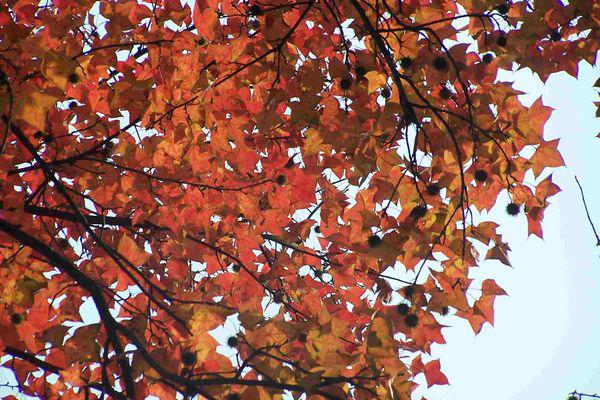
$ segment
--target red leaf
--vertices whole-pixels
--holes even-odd
[[[435,385],[445,385],[449,384],[447,377],[443,374],[440,370],[441,365],[439,360],[434,360],[424,365],[424,371],[428,387]]]

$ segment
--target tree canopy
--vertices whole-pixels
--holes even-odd
[[[559,192],[549,171],[564,164],[555,140],[544,140],[543,127],[552,111],[539,100],[524,108],[510,82],[497,81],[497,71],[529,68],[543,79],[560,70],[575,76],[581,59],[593,63],[599,48],[600,3],[588,0],[485,1],[481,0],[198,0],[192,5],[179,0],[51,1],[10,0],[0,5],[0,352],[2,365],[14,372],[18,391],[38,398],[87,399],[191,398],[210,399],[409,399],[416,386],[414,377],[423,372],[428,386],[448,383],[439,361],[428,357],[433,343],[444,344],[442,329],[448,314],[466,319],[477,334],[486,322],[493,323],[493,299],[506,293],[492,278],[477,283],[468,273],[487,258],[507,263],[507,245],[486,213],[498,203],[509,214],[522,218],[529,234],[542,236],[541,222],[550,197]],[[98,323],[82,323],[89,304],[99,316]],[[228,337],[217,340],[214,330],[224,326]]]

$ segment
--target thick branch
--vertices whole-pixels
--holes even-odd
[[[146,277],[142,275],[136,267],[127,258],[120,254],[107,244],[94,232],[89,225],[84,223],[83,227],[90,236],[117,264],[120,268],[134,283],[140,290],[160,308],[181,325],[184,329],[189,331],[186,322],[171,310],[162,302],[155,299],[141,283],[134,273],[150,286],[152,290],[159,292],[166,300],[171,301],[172,299],[166,292]],[[60,180],[57,177],[54,171],[50,167],[41,157],[23,132],[15,124],[10,124],[12,132],[21,143],[29,152],[41,167],[47,180],[53,183],[56,190],[64,198],[79,220],[86,221],[85,217],[80,211],[78,206],[70,196]],[[130,366],[125,362],[121,362],[122,367],[128,369],[123,371],[125,378],[128,393],[133,393],[134,388],[133,381],[127,378],[131,376]],[[119,354],[123,351],[118,343],[113,342],[113,345],[119,345],[115,349]],[[122,130],[108,137],[117,136]],[[1,117],[7,122],[5,116]]]
[[[51,373],[59,373],[63,368],[57,366],[41,360],[32,354],[16,348],[8,346],[4,348],[3,352],[12,356],[29,362],[33,364],[39,368]]]
[[[94,280],[90,278],[74,266],[70,261],[36,238],[23,231],[17,226],[10,223],[0,218],[0,230],[17,241],[39,253],[46,257],[50,263],[68,275],[90,294],[106,330],[111,343],[118,357],[118,362],[123,375],[123,383],[126,388],[128,395],[133,398],[135,395],[135,389],[131,371],[131,367],[128,363],[127,358],[122,356],[123,352],[123,348],[118,338],[117,328],[118,324],[113,318],[111,314],[108,306],[103,296],[101,288]]]

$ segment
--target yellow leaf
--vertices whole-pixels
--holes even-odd
[[[306,155],[311,155],[318,154],[323,148],[322,146],[323,140],[319,134],[318,131],[310,127],[306,132],[306,138],[303,149]]]
[[[44,76],[62,90],[65,90],[69,81],[69,77],[73,74],[77,75],[75,71],[76,66],[75,62],[68,58],[63,57],[53,52],[47,52],[42,63],[41,71]]]
[[[40,130],[44,130],[46,114],[50,108],[54,106],[56,101],[55,97],[39,91],[34,91],[25,96],[16,98],[14,118],[16,120],[20,119],[25,121],[34,128]]]
[[[218,345],[218,343],[208,332],[216,328],[224,322],[226,316],[216,308],[205,305],[197,305],[192,316],[189,321],[189,326],[192,333],[189,344],[196,352],[196,355],[199,362],[203,362],[215,350]]]
[[[365,76],[368,81],[368,93],[372,93],[379,88],[384,87],[387,82],[387,76],[377,71],[369,71]]]
[[[367,340],[367,354],[380,358],[395,357],[395,341],[393,338],[393,329],[389,320],[381,317],[375,317],[370,325]]]

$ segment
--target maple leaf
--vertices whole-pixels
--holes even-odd
[[[45,129],[45,120],[47,112],[55,105],[57,98],[50,94],[30,88],[26,88],[31,91],[18,98],[15,103],[14,118],[24,120],[34,129],[42,131]]]
[[[76,71],[77,65],[74,60],[65,57],[50,50],[43,58],[41,69],[43,75],[51,82],[64,91],[69,83],[74,84],[78,83],[81,79],[81,71]]]
[[[434,360],[427,363],[423,365],[423,371],[425,375],[428,387],[435,385],[445,385],[449,384],[448,380],[444,374],[440,370],[441,366],[439,360]]]
[[[313,129],[308,129],[306,133],[305,132],[306,138],[303,148],[304,148],[305,154],[309,156],[312,155],[318,154],[322,149],[323,140],[320,136],[317,130]]]
[[[534,154],[529,160],[530,163],[535,176],[539,176],[545,167],[559,167],[564,165],[564,161],[560,153],[557,148],[560,139],[555,139],[550,141],[543,141],[537,148]]]
[[[117,247],[117,251],[125,256],[132,264],[136,265],[140,265],[144,263],[150,258],[150,254],[147,253],[139,248],[135,242],[128,236],[124,234],[121,238]]]

